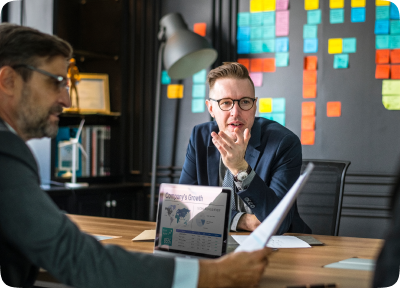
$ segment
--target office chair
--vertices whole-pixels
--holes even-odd
[[[308,159],[303,161],[301,171],[305,169],[306,165],[310,162],[314,163],[315,167],[302,191],[298,197],[297,202],[298,210],[301,217],[312,230],[313,234],[338,236],[342,206],[345,176],[351,161],[321,160],[314,160]]]

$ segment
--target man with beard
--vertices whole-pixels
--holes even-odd
[[[103,246],[93,237],[83,233],[60,211],[46,194],[40,189],[37,165],[31,152],[25,143],[28,139],[57,136],[59,115],[64,107],[70,107],[67,76],[68,61],[72,52],[71,46],[63,40],[27,27],[1,23],[0,28],[0,262],[1,276],[6,285],[29,287],[33,285],[41,266],[61,282],[74,287],[96,288],[109,287],[205,287],[252,286],[257,285],[268,261],[267,256],[270,250],[264,249],[250,253],[236,253],[227,255],[216,260],[198,260],[179,258],[166,258],[145,254],[128,252],[117,246]]]

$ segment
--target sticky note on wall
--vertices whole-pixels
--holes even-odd
[[[317,56],[307,56],[305,57],[304,58],[304,70],[317,70],[317,64],[318,60]]]
[[[400,95],[400,80],[383,80],[382,83],[382,95]]]
[[[171,82],[171,78],[169,76],[167,71],[165,70],[163,70],[161,76],[161,84],[165,85],[166,84],[170,84]]]
[[[395,50],[391,50],[390,55],[390,62],[393,63],[400,63],[400,49],[393,49]]]
[[[380,64],[384,64],[389,63],[389,59],[390,51],[389,49],[378,49],[380,50],[376,50],[376,52],[375,63]]]
[[[263,10],[263,1],[261,0],[250,0],[250,12],[262,12]]]
[[[206,27],[207,27],[206,23],[196,23],[195,22],[193,31],[198,34],[204,37],[205,35],[206,37]]]
[[[348,68],[349,60],[349,55],[347,54],[336,54],[334,55],[334,59],[333,68],[336,69],[346,69]]]
[[[204,84],[194,84],[192,87],[192,97],[195,98],[205,98],[206,92],[206,85]]]
[[[249,73],[249,75],[253,82],[255,87],[261,87],[263,84],[263,74],[258,72]]]
[[[317,82],[317,71],[313,70],[303,70],[303,83],[306,84],[316,84]]]
[[[264,0],[263,3],[263,11],[274,11],[276,8],[276,1],[274,0]]]
[[[400,79],[400,65],[391,65],[391,74],[390,72],[391,79]]]
[[[303,84],[303,98],[316,98],[317,94],[317,85],[315,84]]]
[[[357,44],[356,38],[343,38],[342,41],[342,53],[355,53],[357,48],[356,42]]]
[[[263,59],[263,71],[261,72],[275,72],[276,70],[275,62],[275,58],[267,58]]]
[[[201,84],[206,82],[206,79],[207,73],[206,69],[204,69],[196,73],[192,76],[193,83],[197,83]]]
[[[304,6],[305,10],[312,10],[319,9],[319,0],[304,0],[305,2],[304,1]]]
[[[378,35],[379,34],[389,34],[389,30],[390,24],[389,20],[376,20],[375,22],[375,26],[374,33]]]
[[[289,5],[289,0],[276,0],[276,10],[287,10]]]
[[[205,100],[203,99],[192,99],[192,113],[200,113],[205,112]]]
[[[335,24],[344,23],[344,9],[331,9],[330,12],[330,22],[331,24]]]
[[[307,130],[302,130],[301,133],[301,144],[304,145],[314,145],[315,143],[315,131]]]
[[[376,0],[375,3],[376,6],[388,6],[390,5],[390,1],[380,0]]]
[[[303,27],[303,37],[304,39],[313,38],[317,38],[317,36],[318,26],[316,25],[305,24]]]
[[[287,52],[282,52],[280,53],[276,53],[275,56],[275,66],[278,67],[285,67],[289,65],[289,53]]]
[[[342,53],[342,45],[343,41],[342,38],[332,38],[328,40],[328,52],[329,54],[333,54]]]
[[[169,84],[167,90],[167,97],[171,99],[182,98],[183,98],[183,94],[184,86],[180,84]]]
[[[302,102],[302,116],[315,116],[316,112],[316,103],[313,101],[309,102]]]
[[[284,98],[273,98],[272,101],[272,112],[275,113],[284,113],[286,108],[286,99]]]
[[[351,0],[351,7],[365,7],[366,5],[366,0]]]
[[[315,116],[302,116],[301,121],[301,130],[315,130]]]
[[[400,96],[396,95],[397,96],[382,96],[382,102],[384,106],[387,110],[400,110]]]
[[[249,72],[250,70],[250,59],[244,58],[240,58],[236,61],[239,63],[245,66]]]
[[[375,43],[376,49],[387,49],[389,48],[389,44],[390,40],[389,35],[376,35],[375,39],[376,39]]]
[[[321,10],[319,9],[317,10],[313,10],[307,11],[307,24],[320,24],[321,22]]]
[[[365,22],[366,16],[366,12],[365,7],[360,7],[362,8],[351,8],[351,22],[355,23],[360,22]]]
[[[289,11],[287,10],[285,11],[277,11],[276,14],[276,36],[288,36],[289,34]]]
[[[341,102],[339,101],[330,101],[332,102],[327,102],[327,117],[340,117],[341,115]]]
[[[344,8],[344,0],[330,0],[330,9]]]
[[[263,59],[258,58],[254,58],[250,60],[250,71],[253,72],[262,72],[263,68]]]
[[[390,18],[390,12],[389,14],[390,9],[389,6],[377,6],[375,12],[375,19],[378,20],[389,20]]]
[[[237,18],[237,26],[250,26],[250,13],[248,12],[240,12],[242,13],[238,13]]]
[[[378,79],[389,79],[390,77],[390,65],[381,64],[377,64],[379,65],[376,65],[375,78]]]
[[[259,101],[259,112],[262,113],[268,113],[272,112],[272,98],[260,98]]]
[[[318,39],[316,38],[314,39],[304,39],[303,50],[304,53],[314,53],[318,52]]]

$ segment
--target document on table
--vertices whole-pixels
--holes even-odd
[[[268,242],[266,247],[275,248],[312,248],[309,244],[302,240],[294,236],[283,236],[279,235],[281,236],[272,236]],[[244,240],[249,236],[245,235],[232,235],[233,239],[240,244],[244,242]]]
[[[156,234],[156,230],[146,230],[131,240],[134,241],[150,241],[148,240],[154,241]]]
[[[369,271],[373,271],[375,267],[375,260],[371,259],[355,258],[350,258],[337,262],[333,263],[323,266],[325,268],[332,268],[345,269],[362,270]]]

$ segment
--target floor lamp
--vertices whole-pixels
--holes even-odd
[[[184,79],[210,66],[216,59],[218,54],[216,50],[212,48],[208,41],[203,37],[189,30],[180,13],[172,13],[164,16],[160,21],[160,30],[157,38],[161,41],[158,56],[157,79],[155,103],[154,126],[152,161],[150,207],[149,220],[154,222],[154,207],[156,184],[157,163],[160,103],[161,85],[161,78],[162,62],[171,79]]]

